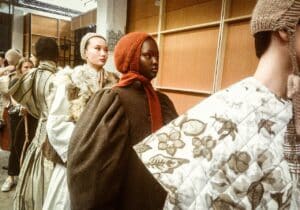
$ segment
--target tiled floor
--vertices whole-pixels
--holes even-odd
[[[0,191],[0,210],[12,210],[12,203],[13,197],[15,190],[15,186],[12,191],[8,192],[4,192],[6,193]],[[0,187],[1,187],[7,176],[7,170],[5,170],[1,167],[7,166],[8,160],[9,152],[4,151],[0,149]]]

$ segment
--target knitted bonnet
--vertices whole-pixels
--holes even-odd
[[[130,71],[137,72],[139,71],[139,62],[141,51],[142,44],[143,44],[145,40],[149,38],[153,39],[149,34],[142,32],[133,32],[127,34],[120,39],[115,48],[114,53],[114,58],[116,67],[118,71],[122,73],[126,73]]]
[[[7,61],[9,65],[11,65],[16,66],[21,58],[22,58],[22,56],[19,50],[15,49],[12,49],[8,50],[5,54],[5,58]]]
[[[86,51],[87,44],[90,39],[94,37],[98,37],[106,41],[106,39],[102,36],[99,34],[91,32],[89,32],[83,36],[80,43],[80,50],[81,58],[84,60],[86,60],[85,49]]]
[[[253,12],[251,22],[251,31],[253,35],[259,32],[268,31],[276,31],[283,30],[287,32],[289,36],[290,41],[289,42],[290,52],[293,68],[294,73],[298,74],[299,71],[296,58],[295,41],[295,37],[296,27],[299,21],[300,15],[300,0],[258,0]]]
[[[298,180],[300,173],[300,96],[299,87],[300,81],[299,76],[299,69],[296,54],[296,36],[295,36],[300,17],[300,0],[258,0],[258,1],[253,12],[251,23],[251,31],[253,35],[259,32],[268,31],[277,31],[282,30],[287,32],[289,37],[289,51],[294,75],[290,75],[288,80],[287,95],[288,97],[292,98],[293,106],[293,118],[287,126],[287,132],[285,133],[284,146],[284,156],[289,165],[290,170],[292,177]]]

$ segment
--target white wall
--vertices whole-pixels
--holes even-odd
[[[23,51],[23,11],[18,9],[15,9],[14,12],[13,20],[12,31],[12,48],[14,48],[19,49],[22,53]]]

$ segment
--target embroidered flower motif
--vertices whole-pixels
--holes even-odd
[[[261,130],[264,129],[270,134],[268,135],[275,135],[275,133],[272,129],[272,126],[276,123],[274,122],[269,120],[263,119],[262,118],[258,124],[258,132],[259,134]]]
[[[233,170],[234,172],[238,174],[238,173],[242,173],[246,171],[249,167],[249,163],[251,159],[250,155],[246,152],[238,152],[231,154],[231,155],[228,161],[229,168]]]
[[[220,129],[218,130],[218,134],[222,136],[219,137],[219,140],[221,140],[227,137],[227,136],[231,136],[233,141],[235,140],[236,136],[236,134],[238,131],[236,123],[235,123],[231,120],[220,117],[217,117],[216,115],[211,118],[217,119],[215,120],[223,124],[222,125]]]
[[[226,195],[221,195],[214,200],[213,199],[212,205],[213,209],[216,210],[224,210],[222,209],[231,210],[242,210],[246,209],[244,208],[237,203],[232,200],[229,196],[225,194]]]
[[[213,137],[210,136],[206,136],[202,138],[201,139],[196,137],[192,139],[192,143],[194,147],[193,152],[195,158],[201,156],[205,158],[209,161],[212,159],[212,150],[216,145],[216,141],[211,138]]]
[[[185,144],[180,138],[181,137],[180,132],[176,131],[174,132],[173,132],[169,135],[168,135],[164,133],[158,135],[157,137],[159,141],[158,148],[160,150],[166,150],[166,151],[169,155],[174,156],[177,150],[178,149],[182,148],[186,145]]]

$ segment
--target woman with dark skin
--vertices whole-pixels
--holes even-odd
[[[164,203],[166,193],[148,172],[138,159],[131,147],[176,117],[177,113],[173,104],[167,96],[153,89],[150,81],[156,77],[158,70],[159,54],[157,44],[149,34],[138,32],[128,34],[121,38],[115,49],[115,61],[117,69],[123,74],[120,81],[114,88],[100,91],[91,99],[75,128],[70,142],[67,168],[68,174],[68,184],[70,192],[71,206],[73,210],[90,209],[126,209],[130,210],[153,209],[161,209]]]

